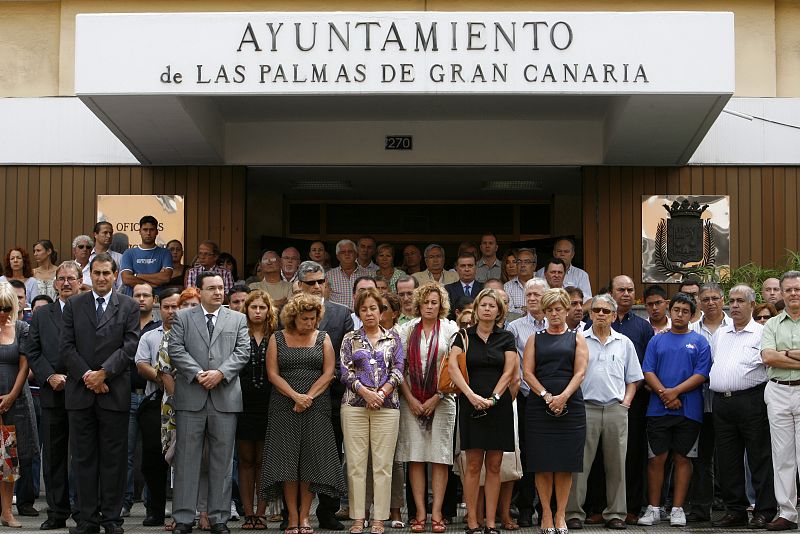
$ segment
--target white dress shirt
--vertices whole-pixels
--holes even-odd
[[[745,327],[738,331],[733,324],[720,327],[712,338],[711,344],[713,361],[709,377],[710,390],[721,393],[746,390],[757,386],[767,381],[766,367],[761,358],[761,346],[763,327],[752,319]]]

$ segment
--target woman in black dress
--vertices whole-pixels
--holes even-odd
[[[464,474],[464,492],[467,509],[467,534],[477,534],[481,532],[477,513],[481,470],[485,463],[485,517],[487,534],[498,534],[495,519],[500,487],[500,470],[503,452],[515,452],[514,416],[509,385],[519,379],[518,358],[513,335],[496,324],[499,318],[505,317],[507,306],[498,291],[484,288],[476,297],[474,311],[477,316],[477,324],[456,335],[450,355],[449,370],[453,381],[461,391],[459,398],[459,431],[461,448],[466,454],[467,470]],[[468,385],[458,368],[458,355],[464,351],[463,332],[467,335],[466,363],[469,380]]]
[[[240,379],[243,403],[243,411],[238,417],[236,434],[237,442],[239,486],[245,517],[242,529],[248,530],[252,529],[263,530],[267,528],[265,516],[267,500],[258,499],[255,515],[253,515],[253,503],[256,487],[256,481],[261,471],[261,461],[263,454],[263,442],[267,426],[267,416],[271,386],[266,374],[266,353],[270,335],[277,330],[277,312],[268,294],[260,290],[255,290],[249,293],[244,303],[243,310],[246,314],[250,338],[250,360],[240,373]]]
[[[572,473],[583,471],[583,455],[586,431],[585,414],[580,386],[585,374],[588,360],[588,349],[583,337],[567,327],[566,319],[570,301],[569,296],[562,288],[547,290],[540,301],[548,322],[548,328],[531,336],[527,341],[524,354],[524,379],[531,389],[526,410],[526,428],[528,469],[535,474],[535,484],[542,504],[541,532],[549,534],[567,534],[565,512],[572,481]],[[554,519],[550,504],[554,486],[557,506]]]

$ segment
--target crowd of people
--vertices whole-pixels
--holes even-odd
[[[0,413],[3,425],[14,425],[18,459],[2,471],[0,520],[4,526],[20,527],[11,507],[15,488],[17,513],[34,516],[40,469],[46,486],[47,516],[40,529],[63,529],[72,517],[71,534],[119,533],[133,503],[137,448],[146,485],[144,524],[183,534],[198,528],[224,534],[233,515],[243,515],[242,530],[266,530],[268,502],[281,503],[284,534],[313,534],[310,513],[316,495],[318,528],[372,534],[407,527],[413,532],[444,533],[464,502],[466,534],[494,533],[539,525],[543,534],[565,534],[591,523],[617,529],[669,520],[673,527],[710,520],[715,498],[721,499],[726,513],[712,525],[786,530],[797,529],[797,474],[800,461],[800,271],[764,281],[761,294],[742,284],[724,293],[719,285],[686,279],[671,298],[663,287],[650,285],[643,293],[646,315],[634,313],[636,286],[622,273],[594,295],[586,272],[573,265],[575,242],[558,238],[550,259],[539,270],[537,250],[519,247],[500,254],[496,235],[483,234],[478,245],[462,243],[450,271],[441,245],[406,246],[398,263],[394,247],[366,236],[336,243],[334,268],[323,242],[314,242],[304,255],[294,247],[263,253],[252,277],[240,279],[235,259],[210,241],[200,242],[194,261],[182,265],[184,250],[179,240],[157,246],[158,220],[148,215],[139,222],[141,243],[120,253],[112,250],[113,226],[105,221],[72,241],[72,257],[60,263],[50,240],[33,244],[34,270],[26,249],[14,246],[6,255],[0,290]],[[166,513],[169,489],[172,493],[171,520]]]

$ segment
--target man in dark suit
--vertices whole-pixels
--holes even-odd
[[[179,311],[173,319],[168,345],[169,356],[176,371],[174,401],[176,416],[175,478],[173,506],[174,532],[180,534],[191,532],[198,501],[198,488],[202,458],[201,451],[204,440],[208,438],[208,482],[207,509],[213,534],[225,534],[229,532],[227,525],[231,510],[231,480],[237,416],[243,409],[239,372],[250,360],[250,338],[245,315],[222,306],[225,293],[224,280],[218,273],[208,271],[198,274],[196,284],[200,294],[200,306]]]
[[[63,325],[61,337],[61,350],[67,365],[67,379],[65,387],[65,406],[68,412],[69,426],[80,431],[70,433],[70,444],[76,475],[79,516],[78,526],[69,529],[71,534],[98,533],[101,522],[107,534],[123,533],[121,513],[126,480],[128,420],[130,405],[130,367],[138,345],[139,333],[139,306],[133,299],[112,291],[117,275],[117,265],[108,253],[99,253],[89,262],[93,290],[68,299],[63,312]]]
[[[483,283],[479,282],[475,279],[476,273],[476,265],[475,258],[470,252],[463,252],[458,257],[456,263],[456,270],[459,276],[459,280],[446,285],[445,288],[449,296],[451,312],[454,312],[456,303],[463,297],[467,297],[474,299],[483,288]]]
[[[67,364],[60,349],[60,340],[63,323],[62,313],[68,298],[79,293],[82,275],[75,261],[67,261],[58,266],[54,286],[58,293],[58,300],[39,309],[33,314],[26,350],[29,364],[40,386],[41,422],[41,438],[43,445],[42,469],[46,488],[46,497],[48,505],[48,518],[41,525],[40,530],[65,528],[70,511],[68,476],[68,453],[69,423],[65,407],[64,390],[67,379]]]
[[[323,267],[319,263],[312,261],[305,261],[300,266],[297,272],[301,290],[324,299],[325,312],[318,329],[327,332],[330,337],[338,363],[343,336],[353,330],[353,323],[349,308],[324,298],[326,279]],[[344,526],[334,515],[339,507],[339,499],[319,494],[319,503],[316,512],[320,524],[320,528],[330,530],[343,530]],[[340,453],[343,439],[340,417],[341,399],[344,393],[344,387],[339,378],[339,365],[336,364],[336,378],[332,384],[330,389],[332,410],[331,414],[334,431],[337,441],[337,449]]]

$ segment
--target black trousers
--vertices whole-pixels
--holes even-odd
[[[714,492],[714,422],[713,413],[704,413],[698,444],[698,456],[692,459],[693,471],[687,498],[691,506],[690,510],[703,519],[710,519],[711,515]]]
[[[343,436],[340,415],[341,399],[341,395],[336,395],[332,386],[331,393],[331,417],[341,468]],[[316,514],[319,519],[328,519],[332,518],[339,508],[341,500],[337,497],[333,497],[323,494],[318,494],[319,503],[316,509]]]
[[[763,400],[764,386],[755,389],[735,396],[725,397],[715,393],[713,405],[714,428],[717,445],[717,458],[722,496],[728,513],[744,513],[749,505],[746,495],[744,465],[743,460],[745,452],[752,477],[752,481],[756,494],[754,513],[760,513],[771,520],[778,509],[774,493],[770,431],[766,405]]]
[[[635,395],[628,413],[628,443],[626,457],[626,496],[628,513],[638,515],[646,499],[645,491],[646,485],[647,460],[646,413],[650,398],[650,392],[642,387]]]
[[[526,441],[525,418],[527,402],[528,398],[521,394],[516,397],[517,403],[518,427],[519,431],[518,436],[521,455],[521,462],[523,470],[523,477],[517,481],[515,485],[517,498],[516,504],[521,517],[528,514],[529,520],[534,508],[535,490],[535,486],[534,473],[527,471],[527,454]]]
[[[123,521],[120,516],[122,508],[127,476],[127,448],[129,411],[114,411],[103,409],[95,402],[90,408],[76,410],[68,410],[69,424],[71,428],[81,430],[70,433],[70,449],[73,455],[81,528],[92,528],[100,526],[109,527],[121,525]]]
[[[43,444],[42,457],[42,468],[46,491],[46,498],[48,506],[48,517],[59,521],[67,519],[71,514],[71,509],[69,495],[69,427],[69,420],[67,412],[63,407],[57,407],[49,408],[43,407],[41,421],[41,439]]]
[[[162,394],[159,390],[156,394],[145,398],[138,409],[137,416],[142,439],[141,469],[149,492],[149,498],[146,504],[148,516],[163,517],[166,504],[166,488],[169,471],[169,466],[165,460],[162,452],[161,435],[161,402]]]

